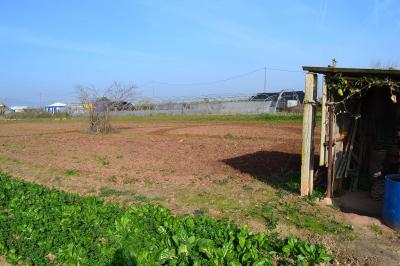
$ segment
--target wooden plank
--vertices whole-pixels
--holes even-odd
[[[312,104],[312,112],[311,116],[312,118],[311,139],[310,161],[310,166],[309,185],[309,194],[310,196],[313,192],[314,171],[314,154],[315,146],[314,135],[314,131],[316,124],[316,111],[317,91],[317,74],[314,75],[313,86],[313,98],[314,104]]]
[[[327,67],[302,66],[303,70],[321,74],[334,73],[341,73],[345,76],[347,75],[352,76],[356,76],[360,77],[365,76],[382,76],[387,77],[385,76],[394,77],[399,77],[400,75],[400,70],[396,69],[382,69],[360,68],[347,68]]]
[[[313,156],[314,158],[314,139],[315,113],[315,98],[317,89],[317,75],[312,73],[307,73],[305,79],[305,87],[304,110],[303,122],[302,137],[302,154],[301,177],[301,190],[300,192],[302,196],[309,195],[312,193],[313,187],[314,163]]]
[[[325,166],[326,164],[326,148],[325,144],[326,140],[327,116],[326,117],[327,108],[326,104],[327,100],[327,86],[325,77],[324,76],[322,83],[322,107],[321,128],[321,134],[320,147],[320,151],[319,166]]]

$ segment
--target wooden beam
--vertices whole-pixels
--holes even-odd
[[[315,110],[317,86],[317,74],[307,73],[305,79],[305,87],[304,110],[303,122],[302,137],[302,154],[301,177],[301,190],[300,192],[302,196],[311,195],[313,190],[314,164],[314,138],[315,116]]]
[[[327,125],[326,116],[327,108],[326,104],[327,100],[327,85],[325,77],[324,77],[322,81],[322,106],[321,129],[320,150],[319,166],[325,166],[326,164],[326,148],[325,144],[326,140],[326,131]]]

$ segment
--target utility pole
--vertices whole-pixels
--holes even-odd
[[[264,92],[266,92],[266,73],[267,69],[265,65],[264,70]]]

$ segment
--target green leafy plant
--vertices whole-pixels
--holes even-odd
[[[4,173],[0,173],[0,255],[5,257],[9,263],[28,265],[271,265],[275,262],[282,264],[311,265],[330,261],[333,257],[327,253],[322,245],[309,244],[296,238],[282,239],[278,234],[252,233],[245,227],[239,228],[235,224],[222,220],[215,220],[203,215],[191,216],[187,215],[175,216],[166,208],[149,204],[139,206],[119,207],[113,203],[106,203],[96,197],[85,197],[70,193],[62,192],[39,185],[17,180]],[[110,193],[117,191],[106,190]]]

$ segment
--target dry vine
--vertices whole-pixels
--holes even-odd
[[[388,88],[391,96],[390,99],[393,103],[397,103],[397,96],[400,92],[400,82],[392,80],[388,78],[383,79],[367,77],[363,77],[358,79],[349,79],[343,78],[341,74],[339,73],[332,76],[328,76],[327,79],[328,90],[332,92],[336,92],[342,98],[338,101],[333,102],[332,104],[334,107],[335,113],[346,113],[356,118],[360,118],[360,114],[355,114],[349,110],[348,111],[347,103],[351,100],[358,98],[359,99],[363,97],[366,93],[366,92],[372,88]]]

